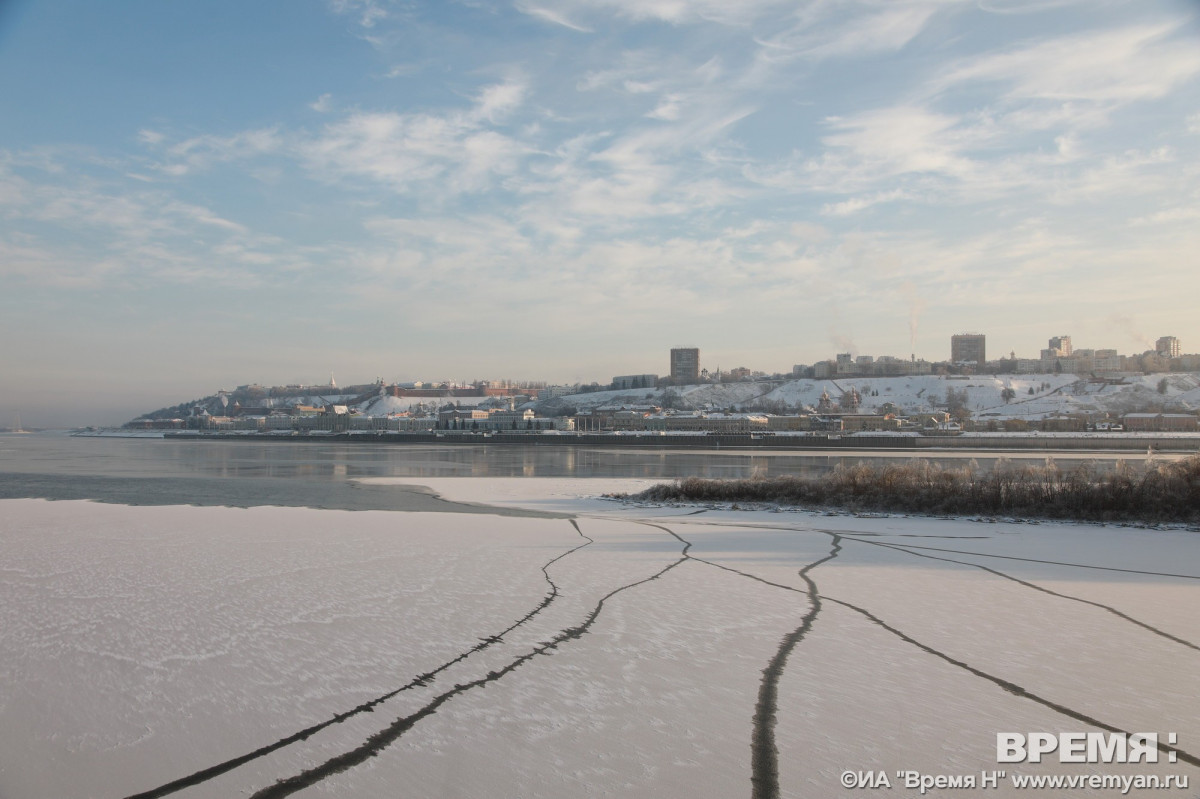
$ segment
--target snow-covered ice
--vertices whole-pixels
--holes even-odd
[[[282,508],[133,507],[74,501],[0,500],[0,797],[124,797],[193,777],[179,796],[281,795],[514,797],[747,795],[774,770],[780,796],[855,796],[838,782],[845,770],[958,775],[997,769],[1034,774],[1173,774],[1200,785],[1200,585],[1200,533],[1183,530],[631,505],[600,497],[646,486],[644,480],[464,479],[415,480],[454,500],[573,513],[574,519]],[[1093,732],[1097,724],[1130,732],[1175,733],[1181,759],[1173,764],[996,764],[995,735],[1006,731]],[[1003,780],[998,789],[943,793],[956,796],[1062,796],[1064,791],[1017,790]],[[780,661],[773,701],[764,690],[764,669]],[[1072,790],[1069,796],[1112,795],[1111,790]]]

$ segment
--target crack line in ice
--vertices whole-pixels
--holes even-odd
[[[689,551],[692,546],[691,542],[687,541],[672,530],[663,525],[642,520],[631,520],[638,524],[658,529],[668,534],[676,539],[684,545],[681,551],[682,558],[687,559],[691,558]]]
[[[907,547],[881,542],[861,540],[853,537],[846,537],[850,540],[901,551],[914,556],[974,567],[1012,581],[1037,591],[1100,608],[1150,632],[1200,652],[1200,647],[1186,640],[1173,635],[1132,617],[1106,604],[1058,592],[980,564],[916,552]]]
[[[405,685],[399,688],[261,748],[194,773],[153,789],[129,796],[125,799],[155,799],[203,783],[243,765],[294,743],[305,740],[315,733],[364,712],[373,712],[375,707],[408,690],[425,686],[441,672],[496,643],[501,642],[504,636],[530,620],[551,604],[558,595],[558,588],[547,571],[554,563],[577,551],[594,543],[593,539],[583,533],[574,519],[567,519],[585,542],[556,556],[541,567],[545,579],[550,586],[550,590],[538,605],[523,617],[499,633],[485,638],[478,644],[432,670],[418,676]]]
[[[617,594],[655,580],[689,559],[686,550],[691,544],[685,541],[682,557],[649,577],[617,588],[603,596],[581,624],[561,631],[549,640],[518,657],[502,668],[488,673],[485,677],[461,684],[439,695],[415,713],[396,719],[391,725],[370,737],[359,747],[292,777],[279,780],[273,785],[254,793],[250,799],[276,799],[287,796],[311,786],[327,778],[361,764],[370,758],[376,756],[424,718],[435,713],[439,707],[458,695],[498,680],[540,655],[545,654],[567,640],[581,638],[598,618],[608,600]]]
[[[811,578],[807,578],[814,601],[825,600],[858,612],[879,626],[906,642],[975,676],[993,683],[1009,693],[1029,700],[1074,719],[1114,733],[1130,734],[1125,731],[1033,693],[1012,682],[988,673],[954,658],[915,639],[883,621],[869,611],[845,601],[816,593]],[[695,561],[738,574],[744,577],[785,590],[801,593],[809,593],[802,589],[772,582],[752,574],[697,557],[691,557]],[[1161,740],[1156,743],[1159,750],[1168,755],[1174,753],[1178,760],[1200,767],[1200,758]],[[843,536],[832,531],[814,530],[830,536],[836,541]],[[827,557],[801,570],[801,577],[807,576],[802,573],[831,558]],[[757,783],[754,787],[757,796]]]
[[[1074,719],[1110,732],[1128,735],[1132,734],[1033,693],[1018,685],[1002,678],[992,675],[920,642],[886,623],[869,611],[845,601],[826,596],[822,598],[860,613],[874,623],[912,645],[968,672],[975,676],[991,682],[1013,695],[1025,698]],[[1168,754],[1174,753],[1179,760],[1200,767],[1200,758],[1160,740],[1156,747],[1162,752]]]
[[[910,549],[917,549],[981,557],[1003,559],[1071,567],[1164,577],[1200,580],[1200,576],[1193,575],[1159,572],[1104,566],[1045,560],[1012,556],[915,545],[905,545]],[[832,535],[835,531],[810,529]],[[867,541],[861,543],[873,543]]]
[[[794,532],[817,532],[830,533],[834,531],[811,527],[798,527],[775,524],[740,522],[734,525],[727,521],[693,521],[685,517],[696,515],[700,511],[677,517],[670,517],[674,523],[695,526],[709,526],[725,528],[735,526],[739,528]],[[923,538],[961,540],[990,540],[994,536],[988,535],[926,534],[904,533],[884,533],[853,530],[837,531],[843,535],[879,537]],[[616,520],[623,518],[614,516],[610,517],[597,516],[594,518],[605,518]]]
[[[779,796],[778,750],[775,738],[778,704],[778,685],[790,653],[809,631],[821,609],[821,598],[815,582],[807,575],[812,569],[837,557],[841,549],[840,538],[835,535],[832,540],[832,547],[828,555],[803,567],[798,573],[809,589],[810,609],[802,618],[800,626],[783,639],[777,652],[763,671],[754,715],[751,748],[751,768],[752,798],[757,799],[774,799]]]
[[[687,542],[683,552],[685,558],[722,569],[768,585],[802,594],[809,598],[810,608],[802,619],[799,627],[783,638],[775,655],[763,671],[754,713],[751,746],[751,773],[752,795],[753,799],[776,799],[780,794],[778,763],[778,749],[775,738],[778,704],[778,684],[791,652],[809,631],[821,609],[821,597],[815,583],[808,574],[814,568],[837,557],[841,550],[840,537],[832,533],[832,546],[828,555],[803,567],[798,573],[808,587],[807,591],[769,581],[755,575],[690,555],[691,542]],[[643,521],[638,523],[662,529],[681,541],[686,541],[673,531],[660,525]],[[826,531],[813,530],[805,532],[817,532],[828,535]]]

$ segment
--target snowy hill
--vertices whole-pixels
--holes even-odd
[[[1200,409],[1200,373],[1168,373],[1094,381],[1067,374],[952,376],[854,377],[821,380],[759,381],[681,386],[664,389],[636,389],[575,394],[525,404],[543,416],[608,407],[657,406],[682,410],[796,412],[816,406],[824,392],[836,403],[843,393],[853,389],[861,395],[860,413],[896,412],[903,415],[946,409],[950,391],[977,421],[1016,419],[1033,420],[1064,414],[1082,413],[1119,415],[1147,411],[1194,412]],[[364,386],[321,393],[312,391],[277,397],[238,397],[236,393],[223,393],[146,414],[145,418],[170,418],[188,416],[198,407],[213,415],[225,415],[236,402],[259,413],[275,408],[343,404],[364,415],[381,416],[413,410],[421,404],[426,412],[448,401],[467,405],[504,403],[503,398],[483,397],[430,398],[426,397],[394,397],[380,392],[377,386]],[[1004,400],[1005,389],[1011,389],[1009,402]]]
[[[1066,413],[1108,413],[1112,415],[1158,409],[1188,412],[1200,409],[1200,375],[1188,372],[1127,377],[1119,382],[1095,382],[1069,374],[950,376],[866,377],[779,382],[745,382],[688,386],[662,390],[642,389],[575,394],[531,405],[545,413],[561,408],[592,409],[603,407],[655,404],[698,410],[768,410],[793,412],[816,405],[826,391],[834,402],[853,387],[862,396],[861,413],[885,412],[888,402],[899,412],[908,414],[945,408],[948,389],[964,398],[964,405],[976,419],[1038,419]],[[1002,393],[1008,387],[1014,394],[1007,403]],[[1164,393],[1158,387],[1165,380]]]

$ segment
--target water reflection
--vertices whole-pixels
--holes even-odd
[[[0,472],[138,477],[192,476],[239,479],[269,478],[343,481],[371,477],[595,477],[671,479],[693,476],[716,478],[768,477],[783,475],[819,476],[842,464],[895,462],[914,458],[913,452],[818,452],[657,450],[496,445],[464,446],[215,441],[175,441],[156,439],[73,438],[63,435],[43,434],[7,439],[0,453]],[[986,469],[1002,458],[1016,463],[1045,464],[1046,451],[1024,453],[950,452],[922,454],[928,459],[947,467],[961,466],[973,460]],[[1077,452],[1053,454],[1064,465],[1086,459],[1109,468],[1121,459],[1113,454],[1093,455]],[[1140,457],[1132,453],[1124,458],[1135,463]]]

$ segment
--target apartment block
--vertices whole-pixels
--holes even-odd
[[[952,335],[951,340],[951,363],[973,363],[981,366],[986,363],[986,338],[985,334],[967,333]]]
[[[697,383],[700,377],[699,358],[699,348],[671,348],[670,353],[670,377],[677,384]]]

